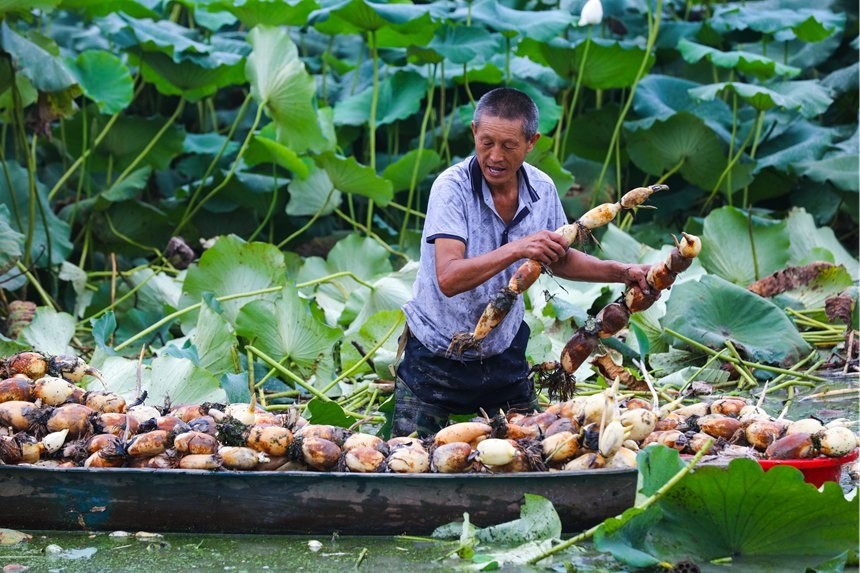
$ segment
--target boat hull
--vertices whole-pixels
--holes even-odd
[[[525,493],[537,494],[552,501],[566,532],[583,530],[634,505],[637,470],[601,470],[506,474],[378,474],[283,472],[212,472],[193,470],[103,469],[95,470],[84,468],[50,469],[27,466],[4,466],[0,470],[0,527],[29,530],[59,529],[66,530],[286,534],[338,533],[348,535],[428,534],[441,525],[458,520],[468,511],[471,523],[485,527],[518,518]]]

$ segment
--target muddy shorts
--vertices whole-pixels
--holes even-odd
[[[510,347],[503,353],[484,359],[467,361],[435,355],[413,336],[408,336],[402,361],[397,368],[393,435],[407,435],[417,431],[421,437],[431,435],[446,425],[450,414],[477,414],[481,408],[490,416],[512,409],[528,412],[537,408],[537,400],[533,384],[528,375],[529,366],[524,355],[531,331],[523,322]]]

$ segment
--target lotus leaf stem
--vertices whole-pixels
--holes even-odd
[[[397,320],[383,337],[357,362],[352,366],[343,372],[324,388],[323,393],[327,392],[331,389],[338,383],[353,373],[362,365],[370,359],[370,358],[400,327],[405,319],[401,312]]]
[[[155,331],[162,326],[184,315],[197,310],[201,308],[203,303],[199,302],[178,310],[166,316],[150,326],[134,335],[114,348],[115,351],[119,351],[127,347],[138,340]],[[237,293],[214,298],[216,301],[221,302],[247,297],[273,293],[283,290],[283,286],[277,286],[241,293]]]
[[[713,438],[711,438],[705,444],[700,451],[695,454],[686,465],[652,495],[647,498],[640,504],[634,505],[634,509],[644,510],[658,501],[690,472],[694,468],[709,449],[713,443]],[[535,564],[552,555],[564,550],[592,537],[603,525],[605,521],[569,539],[555,546],[543,553],[527,561],[528,564]],[[619,519],[623,516],[620,515],[610,519]]]
[[[780,374],[785,373],[796,376],[803,379],[818,382],[827,382],[827,379],[809,374],[798,372],[794,372],[789,369],[783,368],[742,360],[738,361],[735,357],[722,357],[725,361],[733,363],[738,362],[746,366]],[[711,355],[718,352],[677,332],[669,328],[664,328],[665,332],[695,348]]]
[[[120,116],[122,112],[118,112],[111,116],[94,141],[92,146],[87,148],[66,171],[48,193],[48,201],[52,200],[69,178],[77,169],[89,156],[92,152],[101,142],[107,134],[113,125]]]
[[[332,402],[333,400],[325,395],[301,378],[282,365],[276,360],[270,357],[262,351],[251,345],[247,345],[246,349],[268,364],[282,374],[306,390],[315,397],[326,402]]]
[[[608,147],[608,151],[595,187],[595,192],[592,198],[592,206],[596,205],[596,200],[600,193],[606,172],[624,121],[633,102],[637,87],[644,74],[658,35],[662,13],[662,0],[657,0],[652,19],[649,3],[649,13],[648,22],[649,30],[645,50],[645,54],[638,70],[624,106],[619,115]]]
[[[16,266],[23,275],[26,276],[30,283],[37,292],[44,302],[46,306],[50,307],[54,311],[58,310],[56,305],[48,293],[43,289],[41,285],[26,266],[20,261],[16,261]]]
[[[431,113],[435,86],[436,67],[434,65],[432,74],[429,79],[429,86],[427,92],[427,101],[424,114],[422,120],[418,141],[418,148],[411,176],[406,204],[406,208],[401,227],[398,247],[401,252],[404,245],[408,223],[415,191],[417,184],[417,178],[424,149],[425,136]]]
[[[725,345],[730,351],[732,355],[738,362],[732,364],[738,373],[748,384],[751,387],[757,386],[757,382],[752,374],[746,366],[742,362],[742,358],[734,345],[729,338],[725,340]]]
[[[335,190],[333,185],[323,204],[305,224],[299,229],[287,237],[280,243],[276,246],[281,249],[291,241],[306,231],[322,214],[324,210],[328,205],[329,201]]]

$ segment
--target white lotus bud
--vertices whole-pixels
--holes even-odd
[[[588,0],[582,10],[581,16],[578,25],[581,26],[597,24],[601,23],[603,16],[603,9],[600,0]]]

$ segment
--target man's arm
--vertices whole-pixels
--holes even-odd
[[[553,272],[560,277],[572,280],[589,282],[622,283],[628,286],[638,286],[645,292],[649,292],[649,288],[645,278],[651,265],[639,264],[627,264],[612,260],[604,260],[594,257],[571,247],[565,256],[550,267]]]
[[[437,238],[434,243],[437,280],[442,293],[449,297],[471,290],[501,272],[512,264],[520,260],[534,259],[546,265],[551,265],[565,256],[566,242],[562,236],[551,231],[541,231],[534,234],[506,244],[490,252],[471,258],[465,258],[465,244],[457,239]]]

